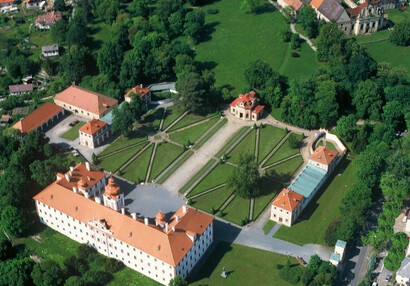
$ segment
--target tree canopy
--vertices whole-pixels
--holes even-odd
[[[238,163],[238,167],[232,174],[228,180],[227,187],[235,190],[237,195],[241,197],[246,198],[257,197],[260,192],[259,188],[260,176],[257,164],[255,162],[254,156],[250,154],[240,154]]]

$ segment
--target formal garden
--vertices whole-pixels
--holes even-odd
[[[256,220],[272,199],[290,179],[303,162],[299,152],[300,143],[289,147],[289,139],[299,142],[303,139],[303,135],[297,135],[270,125],[262,125],[246,126],[241,128],[234,134],[214,157],[178,191],[185,195],[192,206],[218,216],[239,225],[243,225],[252,220]],[[237,168],[243,154],[251,154],[260,173],[264,174],[258,184],[260,188],[260,194],[254,198],[247,199],[237,195],[233,188],[226,183]],[[284,156],[279,154],[285,152]]]

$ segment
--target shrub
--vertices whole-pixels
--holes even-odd
[[[301,45],[301,39],[299,35],[300,34],[292,34],[291,39],[291,48],[294,50],[299,49]]]
[[[292,32],[289,30],[285,29],[281,31],[280,34],[282,41],[286,43],[289,42],[290,42],[292,36]]]
[[[296,58],[300,57],[299,53],[295,52],[292,52],[291,55],[292,57]]]
[[[218,14],[219,12],[219,10],[215,8],[209,8],[207,11],[208,14]]]
[[[218,216],[221,217],[225,216],[225,212],[224,214],[223,210],[221,210],[218,212]]]
[[[89,256],[92,254],[94,254],[98,252],[93,248],[86,244],[81,244],[77,249],[77,254],[79,258],[88,260]]]
[[[109,283],[109,282],[113,280],[113,275],[107,272],[94,270],[90,270],[84,274],[83,279],[87,280],[92,285],[105,285]]]
[[[124,268],[124,264],[120,261],[114,258],[108,258],[110,259],[106,259],[104,266],[105,271],[109,272],[110,273],[115,273],[119,271]]]

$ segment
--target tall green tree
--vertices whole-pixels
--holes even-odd
[[[36,286],[58,286],[63,285],[65,280],[65,276],[64,272],[56,262],[51,260],[47,260],[40,263],[35,264],[31,273],[31,277],[33,282]]]
[[[337,132],[339,136],[348,141],[351,141],[357,131],[356,126],[356,121],[357,121],[354,115],[350,113],[350,115],[340,117],[337,122]]]
[[[0,285],[8,286],[9,285],[32,285],[31,281],[30,276],[34,263],[32,259],[28,257],[18,257],[20,258],[10,259],[4,262],[0,263]]]
[[[315,10],[311,7],[309,6],[305,6],[299,11],[297,19],[297,23],[301,25],[304,30],[306,31],[309,38],[313,38],[317,36],[319,31],[318,30],[318,24]]]
[[[108,75],[109,79],[115,80],[117,79],[121,69],[121,64],[123,60],[124,53],[121,46],[117,42],[113,41],[109,41],[105,43],[101,49],[98,54],[97,60],[97,64],[100,72]]]
[[[259,0],[242,0],[242,2],[240,6],[240,8],[243,12],[248,13],[256,13],[258,9],[260,2]]]
[[[86,59],[89,53],[88,48],[84,47],[79,48],[75,46],[70,48],[69,52],[63,56],[61,64],[60,69],[66,82],[69,83],[76,82],[76,83],[80,82],[82,78],[86,72]]]
[[[133,129],[134,118],[131,106],[127,103],[125,103],[120,106],[114,108],[113,113],[113,118],[112,129],[119,132],[124,136],[126,137],[130,135],[130,134]]]
[[[248,68],[244,71],[245,78],[250,87],[260,89],[265,88],[266,84],[270,78],[275,74],[269,64],[260,60],[256,60],[249,63]]]
[[[210,87],[204,79],[199,73],[193,72],[181,75],[176,84],[176,87],[178,91],[176,98],[176,102],[182,106],[186,110],[192,113],[203,113],[208,111],[210,106],[209,93]]]
[[[336,63],[342,61],[342,41],[343,33],[338,27],[337,22],[329,22],[323,26],[320,30],[319,35],[317,39],[317,59],[322,62],[329,62]]]
[[[98,15],[102,20],[108,24],[112,24],[113,22],[116,18],[118,14],[120,6],[120,2],[115,0],[95,0],[96,7],[96,11]]]
[[[9,235],[15,236],[19,236],[23,234],[26,229],[26,222],[23,214],[21,210],[13,206],[7,206],[2,209],[2,210],[0,214],[0,229]]]
[[[54,8],[56,11],[60,11],[62,12],[66,11],[67,6],[66,8],[65,1],[63,0],[55,0],[54,3]]]
[[[395,25],[393,31],[390,35],[390,41],[396,45],[399,46],[406,46],[410,45],[410,19],[409,21],[408,19],[404,21]]]
[[[258,196],[260,192],[259,186],[260,180],[260,176],[257,164],[255,162],[254,156],[249,154],[241,154],[238,163],[238,167],[232,174],[229,178],[227,183],[227,187],[235,190],[237,195],[243,198],[249,198]]]
[[[143,61],[139,54],[134,51],[130,51],[132,52],[127,53],[124,58],[122,62],[120,71],[119,76],[119,83],[121,88],[125,90],[129,88],[142,81],[142,71]]]
[[[316,107],[316,111],[318,115],[320,121],[322,125],[328,127],[335,123],[338,117],[338,112],[339,108],[338,104],[336,100],[337,96],[337,83],[332,80],[328,80],[321,82],[318,86],[315,94],[315,98],[317,102]]]
[[[185,18],[184,31],[184,35],[189,36],[195,42],[193,43],[198,43],[201,37],[201,35],[205,22],[205,14],[203,10],[201,9],[196,9],[186,14]]]
[[[353,100],[353,104],[355,105],[358,117],[364,119],[368,118],[372,120],[376,120],[380,119],[380,112],[382,105],[382,100],[380,91],[378,86],[373,80],[368,80],[359,83],[358,88],[354,94]]]
[[[2,234],[0,237],[0,261],[3,261],[11,258],[15,255],[15,251],[10,241],[6,237],[2,237]]]

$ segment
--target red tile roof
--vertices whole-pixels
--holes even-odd
[[[187,232],[194,232],[201,235],[212,222],[214,217],[195,210],[188,207],[185,214],[182,207],[178,210],[172,218],[172,221],[167,233],[163,229],[150,225],[145,225],[142,221],[132,219],[129,215],[124,215],[96,202],[55,183],[53,183],[34,197],[34,199],[86,224],[94,220],[103,220],[109,228],[113,237],[150,255],[175,267],[188,252],[195,243],[187,236]],[[180,216],[179,222],[176,221],[176,215]],[[170,228],[175,227],[175,232]]]
[[[41,23],[46,25],[50,25],[54,24],[59,21],[62,20],[62,13],[58,11],[53,11],[55,10],[48,12],[47,14],[38,16],[34,23],[38,24]]]
[[[105,191],[103,195],[106,196],[108,196],[114,199],[114,200],[118,199],[118,198],[122,192],[120,186],[116,183],[114,178],[112,177],[110,177],[106,186],[105,187]]]
[[[245,94],[240,94],[231,104],[231,106],[236,106],[242,103],[245,106],[242,106],[246,109],[249,109],[253,107],[255,103],[256,105],[258,101],[258,99],[256,96],[254,91],[250,91],[249,93]]]
[[[264,106],[263,105],[259,105],[257,106],[256,106],[252,112],[253,113],[257,114],[261,112],[264,108]]]
[[[313,8],[319,9],[319,8],[323,2],[325,0],[313,0],[310,2],[310,6],[315,7]]]
[[[295,10],[296,12],[300,10],[300,9],[303,5],[303,3],[299,0],[284,0],[284,2],[290,6],[292,6]]]
[[[117,105],[118,101],[115,99],[84,89],[75,85],[71,86],[55,96],[54,100],[62,102],[76,107],[83,110],[96,114],[100,116],[112,107]]]
[[[140,94],[140,98],[142,98],[146,96],[150,91],[151,90],[147,88],[143,88],[142,85],[138,85],[134,87],[123,96],[127,98],[129,97],[130,98],[132,97],[130,96],[132,93],[135,94]]]
[[[323,146],[318,146],[315,151],[311,154],[310,159],[323,164],[328,165],[329,165],[334,158],[338,155],[338,152]]]
[[[21,92],[26,92],[33,91],[33,84],[21,84],[17,85],[9,85],[9,89],[10,93]]]
[[[14,0],[0,0],[0,4],[13,3],[16,1]]]
[[[85,164],[79,163],[74,167],[72,173],[68,172],[65,174],[69,176],[69,181],[67,181],[65,177],[57,181],[56,184],[66,188],[72,190],[73,187],[78,187],[79,184],[87,188],[91,188],[93,186],[98,182],[105,177],[105,173],[100,171],[91,169],[88,171]]]
[[[92,135],[99,131],[102,128],[106,125],[106,123],[97,119],[92,119],[80,128],[79,131],[83,132],[87,134]]]
[[[24,118],[19,121],[13,125],[13,128],[17,129],[21,131],[21,133],[27,133],[31,131],[36,129],[44,123],[63,110],[64,109],[52,103],[47,102]]]
[[[350,15],[356,18],[360,15],[361,11],[367,7],[368,6],[368,2],[366,0],[365,2],[356,7],[357,8],[346,9],[346,12]]]
[[[272,202],[272,205],[286,210],[291,212],[302,202],[303,196],[291,190],[284,188],[274,199]]]

